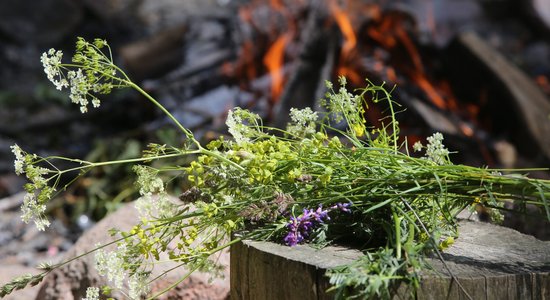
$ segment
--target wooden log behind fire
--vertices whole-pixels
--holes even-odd
[[[295,69],[285,86],[282,96],[274,110],[273,118],[273,122],[276,127],[284,128],[288,121],[288,113],[291,107],[298,108],[313,107],[315,103],[324,93],[324,81],[330,79],[337,42],[337,29],[333,26],[326,26],[327,20],[329,15],[325,1],[312,1],[311,7],[306,26],[302,34],[301,40],[303,41],[301,52]]]
[[[493,118],[502,118],[498,122],[504,126],[508,126],[515,136],[511,137],[519,147],[520,152],[532,156],[534,160],[545,162],[550,161],[550,101],[534,82],[534,81],[476,34],[471,32],[460,34],[450,46],[448,52],[453,61],[449,63],[454,72],[452,82],[461,82],[457,90],[477,90],[477,95],[473,92],[468,96],[479,96],[479,90],[487,89],[493,103],[488,106]],[[514,125],[513,118],[516,118],[519,123]]]
[[[550,37],[550,2],[547,0],[531,0],[527,1],[522,1],[520,2],[524,9],[527,20],[532,23],[535,28],[545,33],[547,37]]]
[[[150,79],[162,75],[179,65],[183,59],[183,52],[182,48],[184,43],[184,35],[187,30],[187,25],[183,24],[173,28],[167,29],[153,35],[124,46],[120,51],[125,67],[130,73],[133,79],[137,80]]]

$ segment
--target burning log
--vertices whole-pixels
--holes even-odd
[[[548,161],[550,157],[550,101],[534,82],[520,70],[512,64],[501,54],[495,50],[474,33],[466,33],[458,36],[448,49],[450,57],[460,57],[461,59],[449,63],[454,70],[454,82],[460,82],[460,90],[464,91],[469,90],[472,94],[488,88],[488,93],[493,99],[488,112],[492,117],[501,119],[492,121],[494,123],[500,122],[499,126],[513,126],[513,121],[516,117],[520,125],[513,128],[507,128],[508,132],[513,132],[516,144],[520,146],[520,151],[542,161]],[[536,147],[527,147],[534,144]],[[525,140],[528,136],[529,140]]]
[[[458,125],[454,123],[451,119],[446,116],[441,112],[419,100],[415,98],[413,98],[406,102],[416,111],[429,126],[431,128],[435,130],[443,133],[455,135],[459,134],[459,130]]]
[[[530,0],[532,1],[527,1],[524,5],[526,8],[527,17],[534,23],[534,25],[542,29],[550,37],[550,6],[548,0]]]
[[[329,79],[331,72],[337,44],[337,32],[335,27],[325,25],[329,15],[326,7],[323,1],[317,1],[312,7],[302,36],[303,44],[295,70],[290,78],[276,107],[273,120],[276,127],[285,127],[288,120],[288,112],[291,107],[300,108],[309,107],[313,107],[316,100],[322,96],[324,91],[324,80]]]

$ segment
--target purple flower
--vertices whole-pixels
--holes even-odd
[[[337,203],[337,204],[332,206],[331,208],[332,210],[337,209],[344,212],[349,213],[352,211],[348,208],[351,206],[351,203],[347,202],[349,203]]]
[[[328,220],[330,220],[328,213],[333,210],[337,209],[344,212],[351,212],[350,207],[352,203],[338,203],[327,209],[323,209],[321,204],[317,209],[304,209],[302,214],[297,217],[292,216],[287,224],[288,232],[284,239],[285,244],[289,246],[294,246],[302,242],[307,239],[314,228]]]

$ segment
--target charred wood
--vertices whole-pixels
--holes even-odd
[[[291,107],[299,108],[313,107],[317,99],[322,96],[324,89],[324,81],[330,78],[331,73],[338,40],[337,27],[326,25],[329,15],[326,5],[321,1],[314,1],[302,36],[303,44],[296,67],[294,71],[286,85],[280,100],[274,110],[273,121],[276,127],[285,127],[288,121],[288,113]]]
[[[120,51],[124,63],[134,80],[141,80],[149,78],[154,78],[166,73],[176,66],[180,65],[183,59],[182,50],[184,43],[184,36],[187,29],[187,24],[182,24],[176,27],[168,29],[156,34],[127,45],[123,47]]]
[[[472,98],[479,97],[481,91],[485,90],[490,97],[485,113],[491,121],[490,126],[496,135],[508,133],[517,146],[519,151],[542,162],[548,162],[550,158],[550,101],[531,78],[514,65],[477,35],[473,33],[465,33],[458,36],[448,48],[449,57],[454,57],[448,64],[452,70],[452,79],[457,91],[463,93],[464,98]]]

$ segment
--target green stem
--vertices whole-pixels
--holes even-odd
[[[394,209],[392,209],[392,213],[394,221],[395,231],[395,238],[396,248],[395,246],[396,252],[396,257],[399,261],[401,258],[401,218],[399,217]]]
[[[133,88],[144,96],[155,105],[173,121],[174,123],[186,136],[189,139],[200,149],[202,149],[202,147],[199,142],[195,139],[193,133],[182,125],[166,108],[150,95],[140,87],[131,81],[127,81],[128,85]]]
[[[197,270],[199,269],[206,260],[206,257],[203,261],[199,263],[195,266],[181,278],[169,286],[150,297],[146,300],[154,299],[158,298],[161,295],[167,292],[175,287],[186,279]],[[240,237],[239,239],[232,240],[232,241],[216,248],[207,253],[208,255],[209,256],[226,248],[232,245],[233,244],[241,241]]]
[[[130,81],[128,81],[129,86],[130,86],[139,92],[154,104],[170,118],[176,125],[186,136],[189,139],[197,146],[199,153],[208,155],[212,156],[233,166],[242,171],[244,171],[244,168],[238,164],[215,152],[208,150],[201,146],[199,142],[195,138],[192,132],[183,126],[164,106],[157,101],[151,96],[137,85]]]
[[[146,157],[130,159],[120,160],[101,162],[97,162],[95,163],[83,161],[78,161],[81,163],[85,163],[86,165],[59,171],[59,175],[66,173],[80,170],[84,169],[97,167],[102,166],[120,164],[137,162],[141,162],[167,158],[176,157],[184,155],[197,154],[201,152],[198,150],[193,150],[195,151],[184,152],[166,155],[151,157]]]
[[[245,168],[235,162],[232,161],[223,156],[218,153],[214,151],[211,151],[201,147],[199,150],[200,153],[214,157],[235,167],[236,168],[241,171],[245,171]]]

